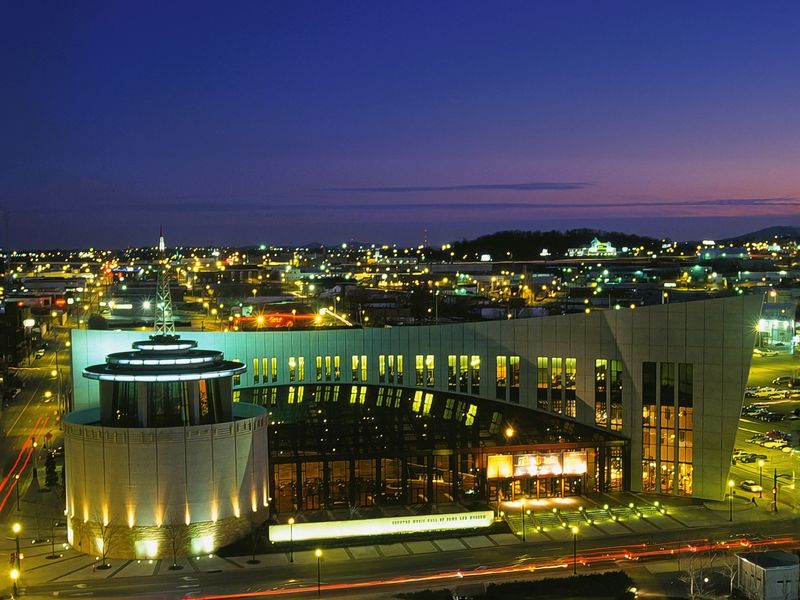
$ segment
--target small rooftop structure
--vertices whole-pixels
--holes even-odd
[[[736,588],[743,596],[752,600],[798,600],[798,580],[800,576],[800,562],[795,554],[783,551],[742,553],[737,555],[738,569],[736,584]]]

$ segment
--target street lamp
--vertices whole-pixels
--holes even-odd
[[[317,559],[317,581],[318,599],[321,595],[321,564],[322,550],[318,548],[315,551],[315,555]]]
[[[25,329],[25,334],[27,345],[27,358],[28,366],[31,367],[31,343],[30,339],[31,335],[31,331],[35,324],[35,320],[31,318],[23,320],[23,325]]]
[[[764,461],[765,460],[761,459],[758,461],[759,471],[759,498],[762,498],[763,482],[763,471]]]
[[[12,582],[12,598],[16,598],[18,594],[17,581],[19,577],[19,570],[15,568],[11,568],[10,575]]]
[[[293,526],[296,520],[292,517],[288,518],[288,522],[290,529],[290,543],[289,562],[293,564]]]
[[[526,541],[525,520],[525,507],[526,499],[523,497],[521,500],[521,505],[522,527],[522,541],[524,542]]]
[[[16,510],[18,511],[20,510],[20,506],[19,487],[20,483],[19,482],[20,476],[17,472],[14,476],[15,481],[16,499]]]
[[[573,575],[576,575],[577,571],[577,536],[579,529],[577,526],[572,526],[571,531],[573,535]]]
[[[729,522],[733,522],[733,492],[734,482],[732,479],[728,481],[729,493]]]
[[[21,523],[15,522],[12,526],[12,531],[15,536],[15,544],[16,548],[15,561],[17,572],[21,569],[20,557],[20,553],[19,534],[21,530]]]

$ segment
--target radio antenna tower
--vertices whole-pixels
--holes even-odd
[[[170,336],[175,334],[175,327],[173,317],[173,313],[168,270],[169,266],[166,254],[166,248],[162,227],[160,230],[158,248],[158,261],[159,265],[157,285],[156,312],[155,310],[155,329],[156,335]]]

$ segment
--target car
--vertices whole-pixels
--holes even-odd
[[[791,383],[792,381],[792,377],[788,376],[781,376],[774,379],[770,382],[774,385],[787,385]]]
[[[761,445],[766,448],[777,449],[781,449],[789,444],[784,440],[774,440],[766,442]]]
[[[35,351],[34,358],[37,359],[44,357],[45,353],[45,350],[41,348]]]
[[[761,356],[766,357],[773,357],[778,355],[778,352],[773,350],[762,350],[761,352]]]
[[[743,463],[755,463],[757,459],[756,458],[754,454],[746,454],[734,459],[739,461]]]
[[[762,486],[758,485],[755,481],[751,480],[742,480],[739,485],[740,488],[750,492],[757,492],[762,491]]]
[[[795,449],[788,445],[787,445],[782,448],[781,449],[782,452],[787,454],[792,453]]]
[[[16,387],[12,389],[11,389],[8,395],[9,400],[10,399],[14,399],[21,392],[21,388]]]

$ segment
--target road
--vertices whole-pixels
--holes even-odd
[[[420,588],[457,585],[461,579],[494,581],[529,577],[532,573],[572,570],[572,542],[544,542],[535,544],[506,546],[422,555],[403,556],[402,560],[369,559],[322,563],[322,579],[325,597],[354,597],[360,595],[372,597]],[[26,598],[64,597],[176,599],[210,597],[219,594],[235,597],[265,597],[276,595],[286,598],[314,597],[316,590],[316,562],[303,559],[279,568],[236,569],[214,572],[179,571],[160,576],[88,581],[84,583],[58,582],[26,587]],[[640,534],[614,537],[610,546],[607,540],[580,541],[578,547],[578,570],[597,567],[672,556],[678,560],[677,547],[687,555],[694,549],[719,546],[708,541],[730,541],[731,535],[742,536],[742,524],[733,523],[689,530],[657,532],[648,536],[644,544]],[[786,540],[792,548],[799,544],[797,519],[787,515],[782,520],[766,521],[758,525],[759,536]],[[743,547],[735,540],[733,550]]]

